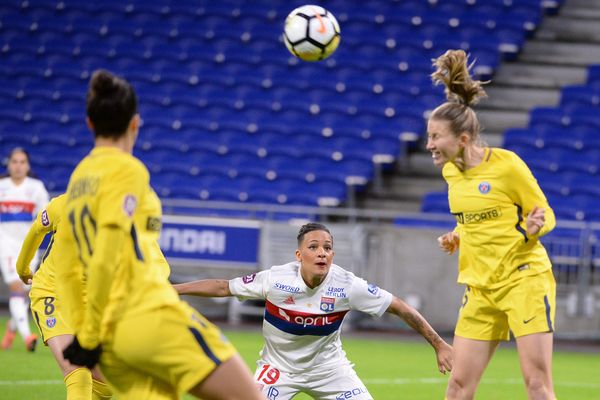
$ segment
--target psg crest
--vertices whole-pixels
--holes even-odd
[[[485,194],[489,193],[491,189],[491,185],[487,182],[481,182],[478,187],[480,193]]]
[[[56,324],[56,318],[54,317],[48,317],[46,321],[46,324],[49,328],[53,328]]]

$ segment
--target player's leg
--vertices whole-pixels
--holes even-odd
[[[477,340],[454,336],[453,347],[454,362],[446,392],[446,396],[447,400],[468,400],[473,399],[477,387],[484,371],[495,351],[499,342],[494,341]]]
[[[317,375],[305,375],[306,388],[304,388],[304,392],[316,399],[321,400],[334,400],[341,399],[364,400],[373,400],[373,396],[369,392],[352,367],[348,365],[344,366],[336,366],[335,370],[330,373],[321,376]]]
[[[250,371],[240,356],[237,354],[222,363],[209,375],[201,382],[188,392],[198,398],[209,400],[263,400],[266,398],[257,390],[257,386],[251,376]],[[283,392],[274,387],[267,387],[262,391],[272,393],[271,398],[276,398],[279,400],[291,399],[292,396],[285,396]],[[230,383],[235,381],[235,386]]]
[[[249,371],[239,359],[230,361],[237,353],[231,344],[224,338],[219,329],[190,307],[182,302],[142,313],[137,313],[123,318],[117,325],[111,341],[103,345],[103,353],[100,364],[103,373],[120,398],[145,399],[164,398],[164,394],[168,392],[177,398],[187,392],[193,391],[196,395],[199,385],[206,380],[213,378],[221,384],[216,393],[210,390],[204,398],[220,398],[214,396],[221,393],[224,399],[237,399],[229,394],[237,393],[240,385],[244,390],[242,399],[253,399],[259,393],[251,378]],[[132,380],[126,377],[134,373],[139,382],[132,386]],[[156,388],[156,397],[152,392],[153,381]],[[203,388],[208,391],[213,385]],[[250,382],[249,386],[243,382]]]
[[[16,260],[18,256],[6,250],[6,246],[4,246],[3,255],[0,259],[0,266],[5,283],[9,286],[9,307],[11,318],[18,333],[23,337],[28,351],[34,351],[37,343],[37,336],[32,334],[29,325],[28,312],[29,308],[25,286],[20,280],[16,271]],[[8,348],[12,345],[12,341],[8,340],[2,343],[4,348]],[[11,335],[13,339],[15,335]]]
[[[113,391],[106,382],[106,378],[102,374],[98,366],[97,366],[92,369],[92,400],[104,400],[111,399],[113,395]]]
[[[552,378],[552,364],[553,332],[555,309],[555,295],[556,285],[551,270],[541,274],[522,278],[510,293],[511,307],[509,314],[509,324],[516,338],[518,352],[523,376],[527,390],[529,399],[555,400]]]
[[[53,355],[63,374],[68,400],[90,400],[92,392],[92,378],[90,370],[84,367],[72,365],[69,361],[65,360],[62,353],[64,349],[73,339],[73,334],[66,334],[53,337],[45,341],[52,351]]]
[[[453,345],[454,364],[450,376],[446,392],[446,400],[469,400],[473,398],[482,375],[500,341],[509,339],[508,321],[504,312],[500,311],[495,303],[495,293],[468,287],[465,292],[456,327]]]
[[[552,377],[552,358],[553,336],[551,332],[527,335],[516,338],[521,368],[528,394],[529,400],[555,400]]]

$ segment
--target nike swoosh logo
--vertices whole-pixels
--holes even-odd
[[[319,28],[316,31],[322,34],[326,32],[326,27],[322,18],[320,14],[315,10],[315,15],[318,20],[320,24]]]
[[[523,320],[524,325],[525,324],[527,324],[535,318],[536,316],[533,317],[529,319],[525,320]]]

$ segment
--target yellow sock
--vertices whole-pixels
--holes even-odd
[[[107,400],[112,398],[113,392],[107,384],[97,380],[93,378],[92,400]]]
[[[90,400],[92,391],[92,379],[90,370],[86,368],[77,368],[66,376],[64,377],[67,393],[67,400]]]

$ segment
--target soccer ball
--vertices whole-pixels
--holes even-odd
[[[288,50],[295,56],[306,61],[317,61],[322,60],[330,56],[338,47],[340,40],[340,28],[338,22],[332,14],[320,6],[312,5],[306,5],[295,9],[286,17],[284,30],[283,39]]]

